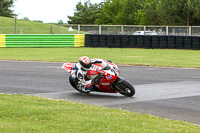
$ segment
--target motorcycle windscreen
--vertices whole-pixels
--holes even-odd
[[[75,65],[75,63],[64,63],[62,66],[63,69],[70,73],[71,73],[72,69]]]

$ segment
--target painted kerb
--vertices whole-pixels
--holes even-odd
[[[0,47],[5,47],[5,35],[0,35]]]

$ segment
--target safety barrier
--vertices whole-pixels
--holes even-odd
[[[30,35],[29,34],[23,35],[17,35],[11,34],[13,35],[0,35],[0,47],[77,47],[84,46],[85,36],[86,35],[36,35],[38,34]]]
[[[147,36],[141,35],[102,35],[90,34],[86,34],[85,37],[85,47],[101,47],[120,48],[150,48],[169,49],[188,49],[199,50],[200,48],[200,36],[174,36],[170,35],[166,36],[162,35],[145,35]]]
[[[94,34],[78,35],[28,35],[30,34],[25,35],[21,34],[23,35],[0,35],[0,47],[78,47],[82,46],[89,47],[99,47],[120,48],[146,48],[173,49],[188,49],[199,50],[200,48],[200,36],[173,36],[167,35],[169,36],[159,35],[145,35],[147,36],[139,35],[98,35]]]

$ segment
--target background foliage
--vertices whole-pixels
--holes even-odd
[[[94,23],[96,19],[96,15],[99,11],[101,4],[93,4],[88,1],[89,2],[85,2],[82,6],[81,2],[77,2],[79,3],[76,5],[75,13],[74,11],[74,16],[68,16],[69,20],[68,23],[71,24],[94,24]]]
[[[14,1],[12,0],[0,0],[0,16],[11,17],[14,15],[13,12],[14,11],[10,9],[13,5]]]
[[[76,7],[75,11],[74,16],[67,16],[71,20],[67,21],[71,24],[111,24],[134,25],[173,25],[200,25],[200,12],[199,8],[200,6],[200,0],[105,0],[107,1],[97,4],[93,4],[88,1],[83,5],[79,2]]]

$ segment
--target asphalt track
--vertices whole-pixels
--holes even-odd
[[[135,96],[131,98],[123,96],[119,94],[98,93],[94,92],[87,94],[82,94],[74,90],[69,84],[68,79],[69,74],[61,68],[62,63],[33,62],[13,61],[0,61],[0,93],[15,94],[22,94],[38,96],[49,98],[62,99],[97,105],[114,108],[118,108],[141,113],[149,114],[170,119],[185,121],[193,123],[200,125],[200,69],[180,68],[155,67],[135,66],[119,66],[121,72],[121,76],[133,84],[136,90]]]

